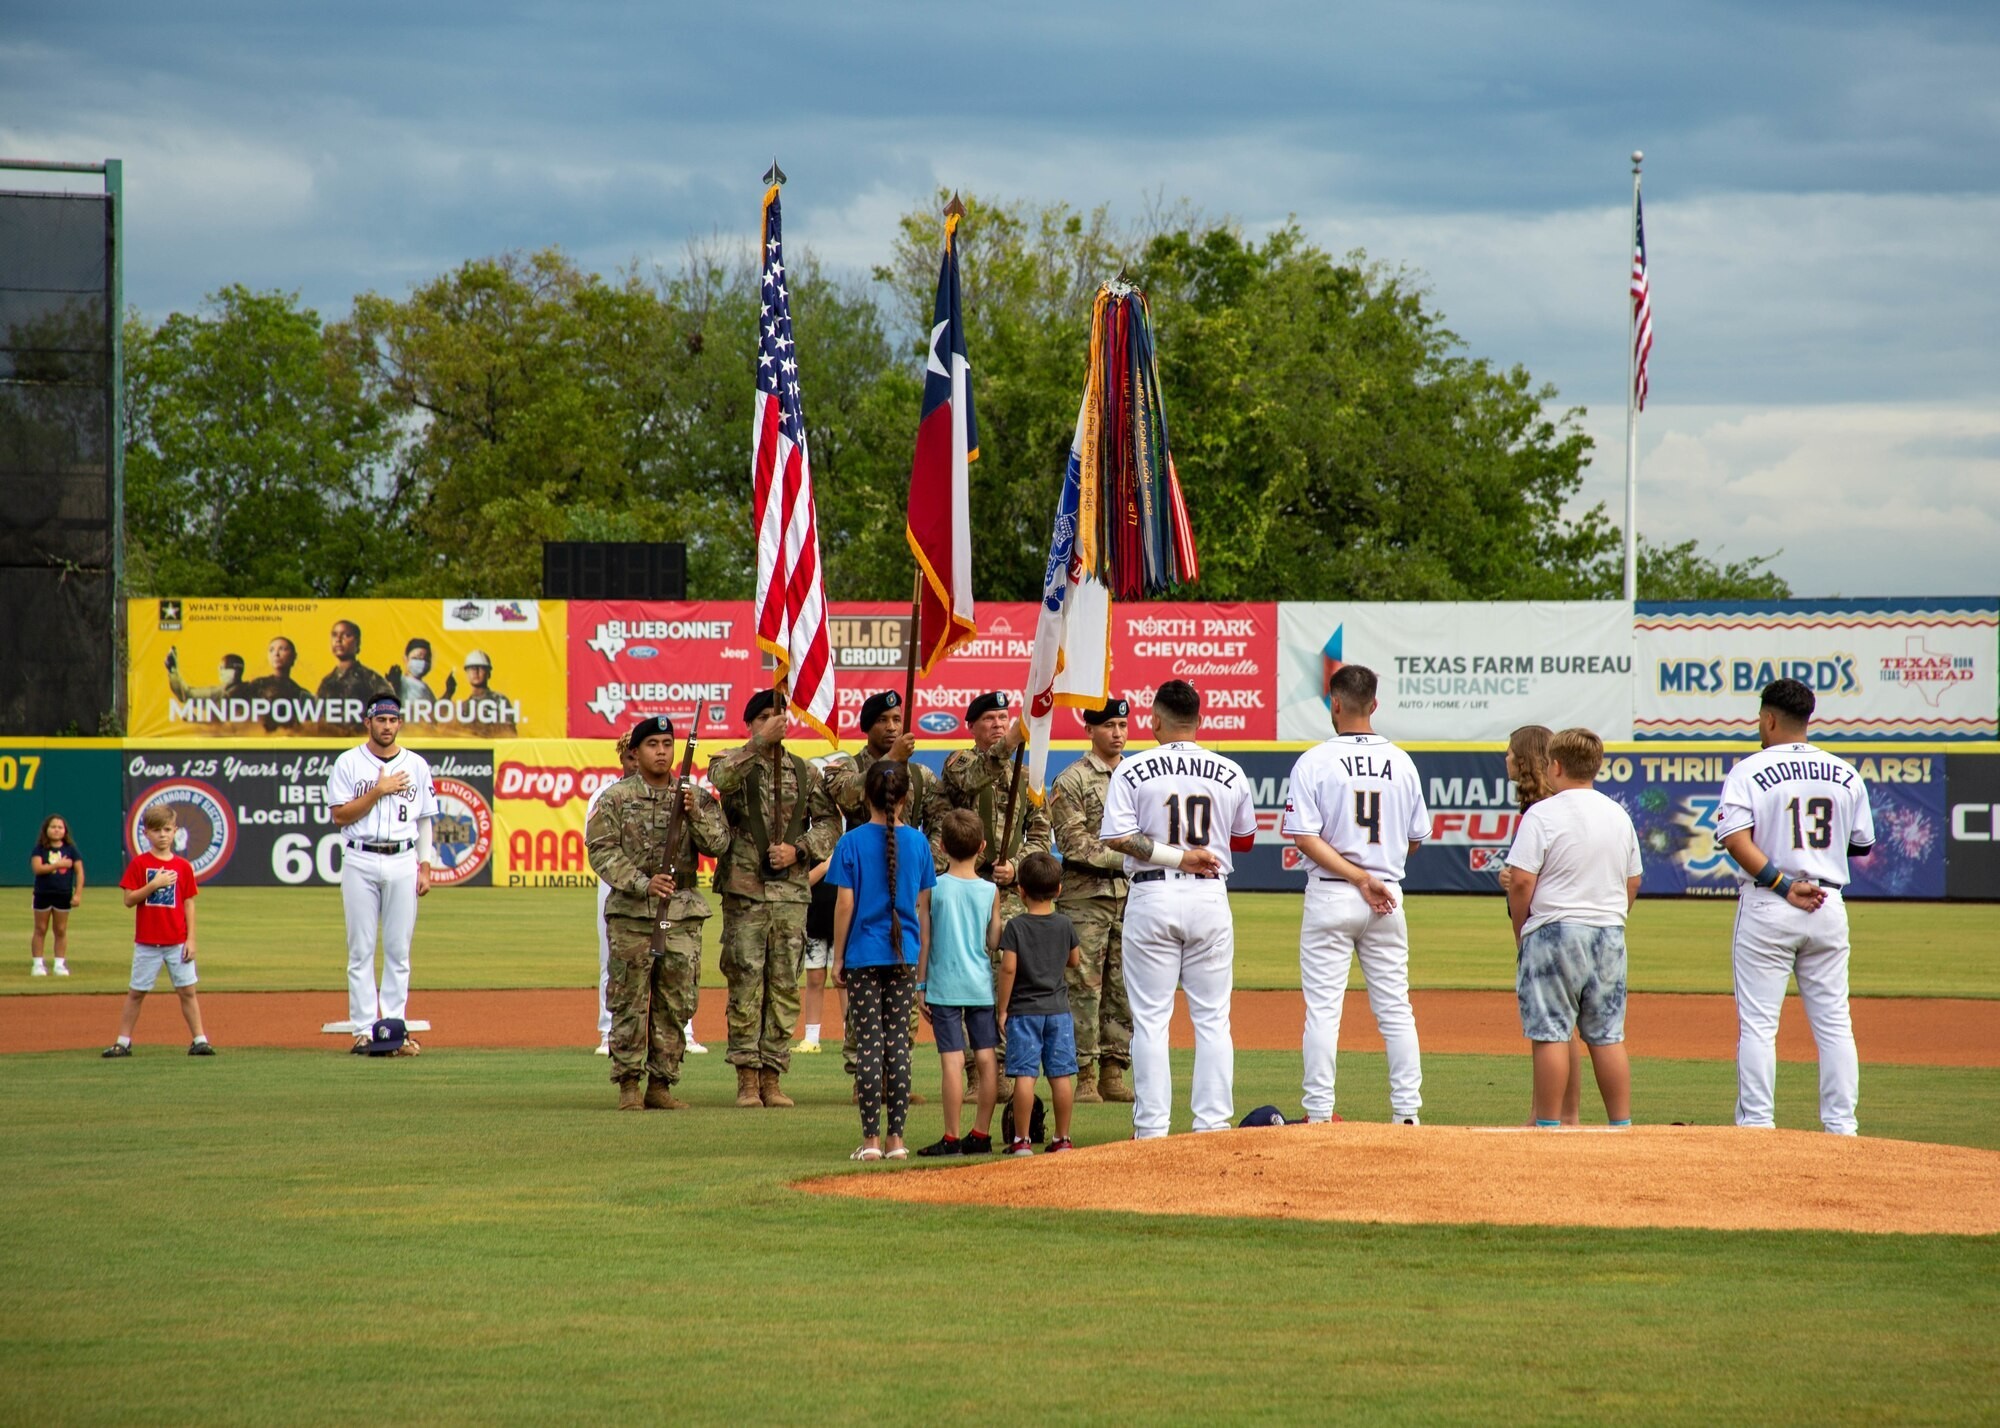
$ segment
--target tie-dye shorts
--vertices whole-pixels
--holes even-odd
[[[1623,927],[1555,922],[1535,929],[1522,940],[1517,959],[1517,1000],[1525,1037],[1537,1042],[1567,1042],[1579,1027],[1586,1044],[1601,1045],[1623,1042],[1628,957]]]

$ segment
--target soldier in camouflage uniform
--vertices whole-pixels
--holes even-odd
[[[865,775],[875,764],[886,760],[905,763],[910,777],[910,793],[906,806],[911,824],[930,837],[937,871],[942,874],[950,860],[935,861],[942,857],[941,847],[925,819],[938,778],[930,769],[914,761],[915,739],[906,730],[902,696],[892,690],[874,693],[862,706],[858,726],[867,743],[860,753],[826,769],[827,792],[841,812],[847,830],[869,823],[871,815],[864,796]],[[843,1038],[843,1068],[850,1079],[856,1074],[857,1062],[852,1038]],[[916,1041],[920,1016],[912,1009],[912,1044]],[[912,1092],[911,1104],[923,1104],[923,1096]]]
[[[748,743],[713,760],[708,773],[729,825],[730,840],[716,867],[715,888],[722,895],[724,920],[720,964],[728,985],[728,1061],[737,1068],[737,1106],[790,1107],[779,1083],[790,1062],[790,1035],[801,1011],[798,979],[811,894],[809,867],[830,855],[843,827],[816,768],[783,746],[788,712],[773,690],[765,689],[749,698],[743,716],[751,731]],[[779,770],[777,791],[772,789],[774,753]]]
[[[944,814],[955,808],[967,808],[980,815],[987,849],[979,867],[980,875],[996,883],[1002,923],[1026,910],[1015,886],[1014,869],[1026,853],[1051,850],[1052,838],[1047,813],[1029,800],[1024,780],[1018,787],[1012,777],[1014,756],[1024,737],[1007,693],[995,691],[979,695],[968,707],[963,719],[974,741],[973,749],[956,751],[947,760],[926,811],[925,827],[930,830],[934,858],[947,867],[939,832]],[[1021,813],[1014,820],[1011,848],[1001,847],[1007,831],[1010,788],[1023,802]],[[996,998],[1001,954],[990,951]],[[1011,1093],[1004,1076],[999,1090],[1003,1103]],[[999,1051],[1004,1066],[1005,1040],[1003,1027]]]
[[[683,1026],[694,1010],[702,923],[711,911],[697,884],[696,851],[718,855],[728,846],[728,830],[715,799],[692,786],[678,793],[684,810],[683,835],[669,865],[663,844],[676,797],[672,724],[656,716],[639,722],[628,737],[638,769],[605,791],[588,823],[587,844],[592,869],[609,887],[604,916],[608,945],[611,1079],[620,1087],[619,1109],[686,1109],[672,1093],[684,1051]],[[650,949],[653,929],[663,910],[669,922],[664,953],[655,960]]]
[[[1121,939],[1127,889],[1123,854],[1106,849],[1098,837],[1110,775],[1121,760],[1127,734],[1128,701],[1114,697],[1104,707],[1083,712],[1092,748],[1054,780],[1047,804],[1055,842],[1063,860],[1063,883],[1057,906],[1073,923],[1081,950],[1080,963],[1066,972],[1079,1067],[1075,1100],[1132,1102],[1133,1094],[1125,1077],[1130,1065],[1131,1028],[1123,978]]]

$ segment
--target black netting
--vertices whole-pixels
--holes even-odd
[[[106,195],[0,193],[0,732],[20,734],[94,733],[112,705],[116,661],[110,380],[112,364],[110,208]]]

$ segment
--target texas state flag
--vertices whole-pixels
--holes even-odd
[[[917,655],[921,672],[927,673],[956,647],[975,636],[969,504],[969,466],[979,456],[961,304],[955,236],[959,215],[948,215],[926,370],[922,411],[911,476],[906,535],[919,570]]]

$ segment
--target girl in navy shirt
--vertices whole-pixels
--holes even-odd
[[[825,881],[837,889],[831,969],[832,981],[848,991],[845,1034],[856,1051],[856,1090],[864,1142],[850,1158],[865,1161],[907,1158],[903,1135],[910,1093],[910,1017],[916,986],[916,967],[930,940],[930,896],[936,880],[928,839],[900,820],[911,782],[904,764],[882,760],[868,769],[863,788],[872,819],[843,835],[829,863]],[[886,1100],[888,1125],[885,1149],[880,1122]]]
[[[44,959],[45,937],[52,928],[54,935],[54,975],[70,976],[66,963],[67,927],[70,911],[79,905],[84,885],[84,868],[77,849],[70,842],[66,820],[57,815],[46,818],[30,863],[34,875],[33,894],[34,930],[31,944],[33,976],[48,975]]]

